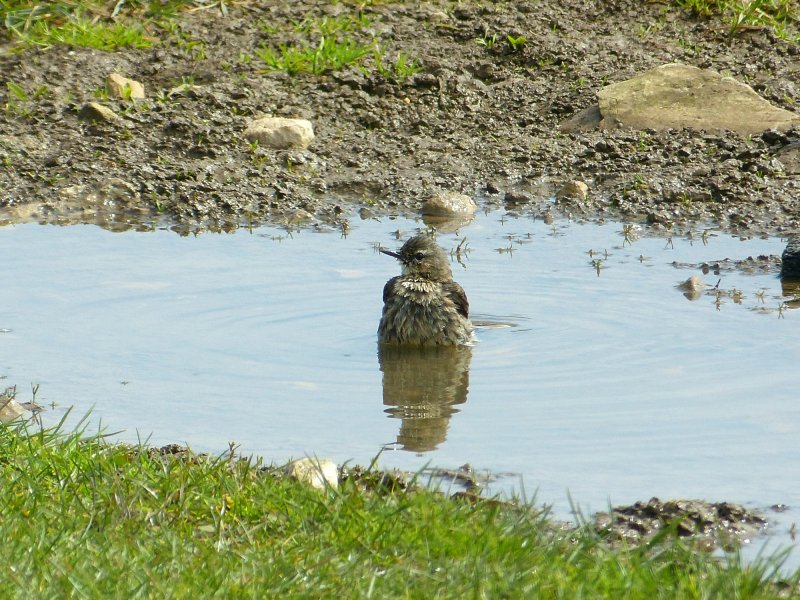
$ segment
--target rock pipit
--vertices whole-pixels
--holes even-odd
[[[403,344],[423,346],[469,344],[473,338],[473,326],[469,319],[469,307],[466,295],[462,287],[454,281],[446,254],[432,239],[424,235],[419,235],[408,240],[397,253],[383,249],[379,251],[399,259],[402,266],[402,274],[389,280],[383,290],[384,307],[378,331],[379,342],[383,344]]]

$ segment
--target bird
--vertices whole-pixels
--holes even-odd
[[[800,234],[790,236],[786,247],[782,254],[781,275],[782,279],[800,280]]]
[[[380,251],[401,261],[402,274],[392,278],[385,284],[383,291],[383,309],[378,331],[379,343],[420,346],[451,346],[470,345],[474,338],[473,326],[469,318],[469,304],[465,291],[453,278],[448,259],[443,249],[431,238],[426,235],[418,235],[406,241],[397,253],[380,247]]]

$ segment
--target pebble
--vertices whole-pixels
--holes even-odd
[[[256,141],[262,145],[277,149],[306,149],[315,136],[311,122],[305,119],[295,119],[279,117],[263,117],[250,122],[245,131],[244,136],[250,142]]]
[[[338,478],[339,470],[337,464],[328,459],[304,458],[292,461],[285,466],[286,473],[291,477],[297,480],[308,484],[317,489],[334,488],[338,488]]]
[[[563,185],[556,193],[556,197],[558,200],[567,199],[578,199],[582,200],[587,198],[589,189],[588,185],[584,182],[579,180],[570,180]]]
[[[99,121],[111,122],[115,121],[119,118],[113,110],[96,102],[87,102],[81,109],[79,113],[81,119],[98,122]]]
[[[474,214],[477,209],[477,203],[469,196],[456,192],[443,192],[433,196],[424,202],[422,208],[422,215],[440,217],[447,217],[469,215]]]
[[[140,100],[145,99],[145,93],[143,84],[135,80],[124,77],[117,73],[110,73],[106,80],[106,84],[108,91],[111,96],[123,99]]]

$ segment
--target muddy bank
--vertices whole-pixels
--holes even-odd
[[[249,224],[342,224],[347,220],[391,213],[413,214],[428,195],[445,190],[467,193],[484,206],[538,216],[550,210],[577,217],[634,220],[666,228],[706,222],[727,230],[777,234],[800,229],[800,182],[790,163],[781,159],[800,137],[798,128],[744,138],[729,132],[615,130],[561,134],[558,125],[596,102],[601,87],[675,60],[728,74],[748,84],[773,105],[794,111],[800,100],[798,47],[777,39],[766,29],[749,29],[731,37],[712,20],[700,20],[677,8],[652,3],[571,1],[551,6],[401,3],[356,8],[343,4],[265,2],[231,6],[226,16],[209,9],[184,15],[179,38],[167,37],[150,49],[107,52],[78,48],[30,49],[0,56],[0,160],[0,222],[89,222],[113,229],[146,229],[166,224],[181,232],[230,229]],[[375,56],[367,56],[356,65],[321,74],[268,72],[257,50],[286,43],[316,42],[318,33],[297,29],[298,21],[313,22],[350,16],[360,24],[347,33],[363,44],[377,44],[387,65],[400,55],[419,62],[419,71],[404,78],[377,68]],[[310,119],[317,135],[307,150],[275,150],[247,143],[242,134],[252,118],[266,114]],[[116,71],[144,83],[146,99],[138,102],[109,98],[104,89],[106,77]],[[587,181],[589,196],[552,205],[551,196],[565,180]],[[99,101],[118,115],[110,121],[86,119],[80,110],[90,101]],[[2,48],[10,51],[14,40],[7,38]]]

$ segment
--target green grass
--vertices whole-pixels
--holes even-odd
[[[144,48],[161,43],[163,39],[180,45],[192,43],[180,33],[177,23],[182,13],[188,10],[213,9],[224,17],[227,13],[227,5],[223,2],[207,0],[169,0],[157,1],[131,0],[124,2],[116,0],[63,0],[55,2],[33,2],[29,0],[0,0],[0,20],[8,33],[19,42],[20,47],[37,46],[69,45],[94,48],[109,51],[121,48]]]
[[[771,29],[777,37],[796,44],[800,42],[800,4],[795,0],[675,0],[675,3],[699,16],[706,17],[716,16],[721,17],[731,35],[739,33],[746,29],[753,28]]]
[[[728,567],[691,549],[666,533],[646,547],[611,550],[591,529],[562,529],[545,521],[541,513],[525,505],[453,499],[431,491],[376,484],[378,476],[345,479],[338,490],[316,490],[228,454],[219,458],[163,455],[145,448],[108,443],[107,438],[0,426],[0,538],[4,543],[0,598],[78,597],[83,598],[332,597],[507,598],[775,598],[781,592],[797,592],[797,576],[781,582],[768,561],[744,568],[735,561]]]
[[[361,44],[349,37],[339,38],[322,36],[315,47],[305,42],[295,46],[281,43],[276,50],[267,45],[263,45],[255,52],[265,63],[268,71],[284,71],[290,75],[306,72],[318,75],[330,70],[338,70],[348,65],[356,63],[369,54],[371,50],[370,46]]]
[[[122,47],[146,47],[151,44],[141,24],[133,19],[126,19],[124,14],[110,18],[112,6],[108,9],[106,4],[99,2],[59,2],[37,3],[24,0],[0,0],[0,17],[6,29],[24,45],[49,46],[59,44],[68,44],[110,50]]]
[[[70,45],[111,51],[122,48],[144,48],[159,44],[169,44],[177,47],[192,60],[201,61],[206,59],[206,41],[189,37],[182,26],[181,14],[187,10],[212,9],[220,14],[216,17],[223,20],[229,12],[225,2],[206,0],[167,0],[160,2],[137,0],[125,2],[96,0],[37,3],[26,0],[0,0],[0,19],[9,35],[18,41],[17,50],[30,46]],[[335,17],[308,13],[296,20],[274,21],[259,21],[257,25],[267,38],[252,52],[262,60],[265,67],[262,71],[283,71],[293,76],[305,72],[317,75],[355,65],[366,73],[374,71],[385,78],[400,81],[421,70],[419,61],[399,51],[394,61],[388,61],[380,42],[367,30],[373,21],[360,6]],[[250,49],[242,49],[237,59],[240,64],[249,64],[252,57]]]

